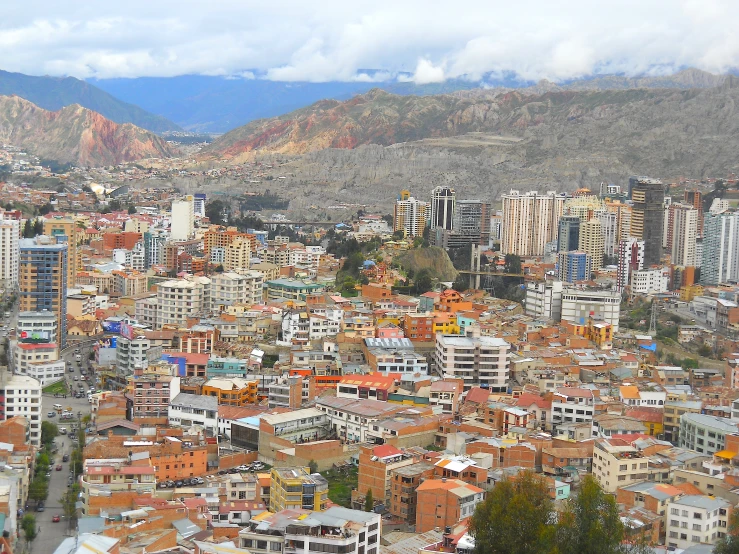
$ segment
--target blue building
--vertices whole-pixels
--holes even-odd
[[[206,367],[206,377],[210,379],[216,377],[245,377],[248,370],[248,360],[244,359],[230,358],[211,356],[208,361]]]
[[[557,259],[557,272],[558,280],[569,283],[573,283],[579,281],[590,280],[592,269],[592,261],[590,257],[587,253],[578,251],[571,252],[559,252]]]

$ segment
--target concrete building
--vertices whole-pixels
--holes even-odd
[[[591,261],[591,271],[600,269],[603,265],[604,247],[604,238],[602,224],[600,220],[594,217],[580,224],[579,233],[579,241],[578,250],[587,253]]]
[[[700,279],[702,284],[713,285],[739,281],[739,212],[726,212],[722,213],[710,213],[705,215],[704,224],[703,252]]]
[[[56,315],[59,343],[62,348],[66,345],[66,330],[67,326],[66,301],[68,281],[68,244],[58,244],[50,238],[45,236],[40,236],[33,239],[23,239],[19,240],[20,255],[19,278],[20,299],[19,310],[23,312],[39,312],[48,311]]]
[[[551,408],[551,414],[552,424],[555,429],[563,425],[582,423],[592,423],[594,412],[594,396],[592,390],[573,387],[560,387],[553,393]]]
[[[157,285],[157,322],[159,327],[172,324],[178,325],[186,323],[187,318],[207,314],[210,309],[210,296],[211,280],[205,277],[195,277],[190,280],[181,279],[166,281]]]
[[[557,256],[557,279],[562,282],[569,283],[590,280],[593,268],[592,263],[592,258],[586,252],[578,251],[571,251],[567,252],[559,252]]]
[[[688,267],[696,267],[696,245],[698,234],[698,210],[691,206],[680,204],[671,204],[672,220],[671,261],[673,265],[678,265]]]
[[[267,295],[267,300],[305,300],[306,295],[322,292],[325,288],[322,284],[297,279],[285,278],[266,281]]]
[[[420,484],[416,490],[417,494],[416,533],[423,533],[438,528],[442,529],[456,525],[460,520],[472,516],[477,505],[484,501],[485,492],[480,488],[457,479],[440,478],[442,479],[429,479]]]
[[[529,281],[526,286],[526,292],[525,309],[527,314],[537,319],[559,321],[561,317],[562,295],[563,285],[562,281],[557,280],[553,281],[548,280],[543,282],[535,282]]]
[[[250,261],[256,249],[256,241],[253,237],[243,236],[239,236],[234,239],[223,247],[223,265],[226,271],[232,271],[248,269],[250,266]]]
[[[249,276],[234,272],[225,272],[223,273],[216,273],[211,276],[211,305],[214,312],[221,312],[225,311],[227,307],[236,304],[255,304],[261,302],[262,284],[262,275],[257,272],[248,272]]]
[[[287,509],[297,509],[325,511],[328,500],[328,481],[318,473],[310,474],[308,468],[298,467],[282,467],[280,468],[272,468],[270,474],[270,497],[269,508],[271,512],[277,512]]]
[[[584,325],[591,318],[596,321],[602,321],[611,325],[614,334],[618,332],[621,296],[618,292],[605,290],[584,290],[568,288],[563,290],[562,299],[562,315],[561,320],[580,325]]]
[[[516,190],[512,190],[507,194],[502,195],[503,209],[503,218],[501,248],[501,254],[515,254],[521,256],[540,256],[544,254],[545,244],[557,240],[558,222],[563,213],[564,204],[567,198],[566,194],[551,191],[543,194],[533,191],[523,194]]]
[[[20,221],[13,219],[7,220],[0,220],[0,285],[4,288],[14,288],[18,285],[19,273],[19,257]]]
[[[79,240],[78,235],[81,230],[78,225],[76,220],[72,218],[55,216],[51,218],[47,218],[43,220],[43,234],[51,238],[53,242],[67,245],[67,286],[72,288],[76,283],[76,274],[80,264],[78,252],[78,246]]]
[[[491,392],[506,392],[509,375],[509,357],[510,345],[503,339],[485,336],[481,336],[478,327],[472,326],[467,328],[466,335],[446,335],[439,332],[436,336],[435,357],[437,370],[445,376],[463,379],[465,391],[475,386],[486,388]]]
[[[596,439],[594,446],[592,474],[606,493],[615,493],[617,489],[635,482],[646,480],[648,476],[649,460],[643,453],[626,441],[621,439]]]
[[[169,407],[171,400],[179,394],[180,388],[180,377],[170,375],[153,373],[146,373],[141,369],[137,369],[133,378],[129,378],[129,388],[132,399],[131,418],[148,417],[167,417],[169,413]],[[217,428],[217,416],[213,418],[214,422],[213,429]]]
[[[559,220],[558,226],[557,249],[558,252],[565,252],[579,250],[580,232],[580,225],[581,221],[579,217],[575,215],[563,215]]]
[[[614,257],[617,256],[618,250],[618,245],[620,241],[619,232],[619,228],[618,213],[604,209],[595,213],[601,224],[603,232],[604,250],[604,254],[610,257]]]
[[[170,239],[174,241],[185,241],[190,239],[194,234],[195,213],[194,210],[194,197],[189,195],[180,200],[176,200],[172,202],[171,213],[171,218]]]
[[[679,446],[704,454],[712,455],[724,449],[726,435],[737,433],[739,429],[736,424],[727,419],[698,413],[688,413],[680,415]]]
[[[630,178],[630,188],[633,204],[631,218],[631,227],[630,236],[643,240],[645,245],[644,266],[648,267],[659,264],[661,259],[664,213],[663,207],[665,199],[664,185],[658,180],[646,178],[638,178],[632,183]]]
[[[669,290],[670,273],[669,268],[655,268],[637,271],[633,271],[631,275],[631,290],[633,294],[646,295],[664,293]]]
[[[44,387],[61,380],[65,377],[66,364],[63,360],[59,360],[59,351],[56,343],[33,343],[21,342],[16,345],[14,370],[19,373],[32,377],[40,382],[43,388]]]
[[[188,429],[194,425],[200,426],[210,437],[215,437],[218,432],[218,399],[212,396],[200,395],[179,392],[173,395],[167,407],[169,425]]]
[[[38,380],[26,375],[14,374],[13,376],[4,371],[0,377],[0,390],[3,394],[4,400],[4,405],[0,410],[0,418],[4,421],[16,416],[21,416],[29,419],[29,426],[28,443],[38,448],[41,444],[42,392],[42,385]]]
[[[38,337],[38,340],[43,340],[49,343],[56,343],[59,341],[58,328],[58,322],[56,314],[50,311],[34,312],[19,312],[17,322],[17,333],[20,340],[26,337]]]
[[[142,335],[130,339],[122,336],[117,339],[117,346],[115,350],[116,360],[116,366],[121,375],[131,375],[136,368],[146,368],[152,363],[162,358],[162,346],[154,346],[151,341]]]
[[[431,209],[429,223],[431,230],[439,228],[447,230],[452,230],[455,217],[456,199],[456,195],[455,190],[447,186],[437,186],[432,190]]]
[[[677,498],[673,498],[668,501],[666,519],[666,540],[667,546],[672,548],[687,549],[697,545],[713,545],[727,533],[732,507],[731,503],[721,498],[699,495],[687,495]]]
[[[394,231],[403,231],[406,237],[417,237],[422,235],[426,225],[427,218],[430,213],[430,204],[411,197],[409,190],[402,190],[394,208]]]
[[[453,228],[456,233],[467,236],[479,236],[479,244],[486,245],[490,243],[490,219],[491,207],[489,203],[478,200],[461,200],[456,203]]]
[[[623,292],[631,284],[631,274],[635,271],[644,269],[644,241],[634,237],[619,241],[618,250],[618,262],[616,291]]]

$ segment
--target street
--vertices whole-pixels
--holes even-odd
[[[62,463],[63,454],[70,454],[75,447],[70,434],[58,436],[55,440],[58,448],[54,465],[60,464],[64,467],[60,472],[52,468],[49,486],[49,492],[45,506],[45,511],[41,513],[33,512],[34,506],[30,506],[31,512],[37,519],[38,536],[31,545],[31,554],[45,554],[52,553],[69,533],[65,520],[53,524],[52,519],[54,515],[63,516],[63,511],[60,500],[68,489],[68,480],[70,475],[70,462]],[[90,413],[90,405],[87,400],[87,395],[79,399],[68,394],[66,398],[56,397],[52,394],[43,394],[42,401],[42,420],[51,422],[70,431],[73,425],[78,425],[78,413],[80,420]],[[78,364],[74,361],[75,355],[75,347],[70,347],[62,355],[63,359],[72,363],[75,369],[73,373],[66,372],[66,379],[71,388],[77,390],[79,381],[75,382],[73,378],[80,376]],[[58,413],[53,417],[48,417],[48,413],[54,411],[53,404],[60,404],[65,408],[70,406],[76,418],[72,420],[60,420]],[[87,368],[89,349],[83,348],[81,352],[82,356],[82,367]],[[85,382],[85,394],[90,387]]]

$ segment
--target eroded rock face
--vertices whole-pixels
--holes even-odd
[[[83,166],[113,165],[148,158],[171,157],[174,152],[164,139],[131,124],[117,124],[97,113],[77,105],[71,105],[54,112],[45,110],[17,96],[0,96],[0,140],[23,148],[42,158]]]

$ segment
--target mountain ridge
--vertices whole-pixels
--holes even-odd
[[[46,110],[19,96],[0,96],[0,140],[28,150],[41,158],[83,166],[113,165],[153,157],[170,157],[175,153],[164,140],[152,133],[130,123],[118,124],[91,110],[77,104],[68,105],[57,111]]]
[[[85,81],[69,77],[34,76],[0,70],[0,95],[5,96],[17,95],[46,110],[57,111],[68,105],[77,104],[96,112],[117,123],[130,123],[147,130],[158,133],[168,131],[182,131],[180,127],[162,116],[150,113],[135,105],[123,101]]]

